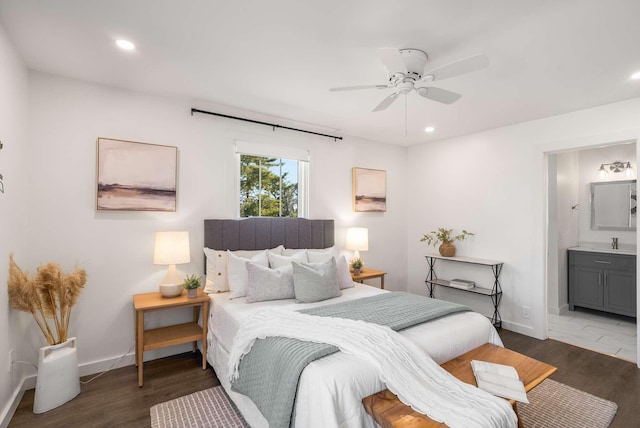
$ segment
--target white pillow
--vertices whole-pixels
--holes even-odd
[[[296,249],[284,248],[282,251],[282,255],[287,256],[291,256],[301,252],[305,252],[308,250],[304,249]]]
[[[273,269],[285,266],[290,266],[292,261],[304,262],[308,262],[306,249],[289,256],[281,255],[274,252],[269,251],[268,254],[269,262],[269,266]]]
[[[342,294],[339,288],[337,280],[337,272],[335,259],[332,259],[324,263],[314,264],[306,263],[292,262],[294,283],[295,299],[300,302],[305,303],[311,303],[320,301],[339,296]]]
[[[345,256],[335,257],[328,253],[318,253],[308,252],[307,255],[311,264],[323,263],[326,262],[332,258],[335,258],[336,262],[338,284],[340,289],[345,289],[354,287],[354,283],[352,279],[348,263]]]
[[[310,254],[328,254],[337,258],[339,255],[339,250],[336,245],[328,248],[320,249],[307,249],[307,253]]]
[[[204,252],[206,256],[206,278],[204,292],[209,294],[229,291],[229,287],[227,275],[227,271],[228,259],[227,250],[215,250],[205,247]],[[239,257],[250,258],[264,251],[265,250],[238,250],[231,252]],[[276,254],[281,254],[284,247],[281,245],[270,250],[268,250]]]
[[[248,277],[246,301],[248,303],[273,300],[287,299],[291,299],[295,297],[294,290],[293,269],[291,263],[276,269],[267,268],[251,262],[247,262],[246,266]]]
[[[227,252],[228,256],[228,262],[227,273],[230,292],[230,299],[232,299],[246,296],[246,292],[248,280],[247,268],[246,267],[247,262],[252,262],[264,267],[268,267],[269,263],[266,249],[248,259],[249,258],[239,257],[230,251]]]

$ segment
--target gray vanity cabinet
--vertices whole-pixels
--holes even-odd
[[[599,310],[629,316],[636,317],[636,255],[627,255],[569,250],[569,309],[573,311],[576,306]]]

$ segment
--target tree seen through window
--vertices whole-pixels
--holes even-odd
[[[242,154],[240,158],[240,217],[256,216],[269,217],[298,217],[298,162],[293,160],[247,155]]]

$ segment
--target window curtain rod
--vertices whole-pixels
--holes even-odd
[[[311,134],[328,138],[334,139],[334,141],[340,140],[344,139],[342,137],[325,134],[301,129],[265,122],[234,116],[192,108],[191,111],[191,116],[195,113],[199,113],[222,117],[225,118],[238,120],[253,123],[272,127],[274,131],[278,128],[295,131],[303,133]]]

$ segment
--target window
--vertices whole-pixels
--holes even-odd
[[[308,161],[304,161],[239,153],[240,172],[239,217],[304,217],[306,213],[306,182]]]

